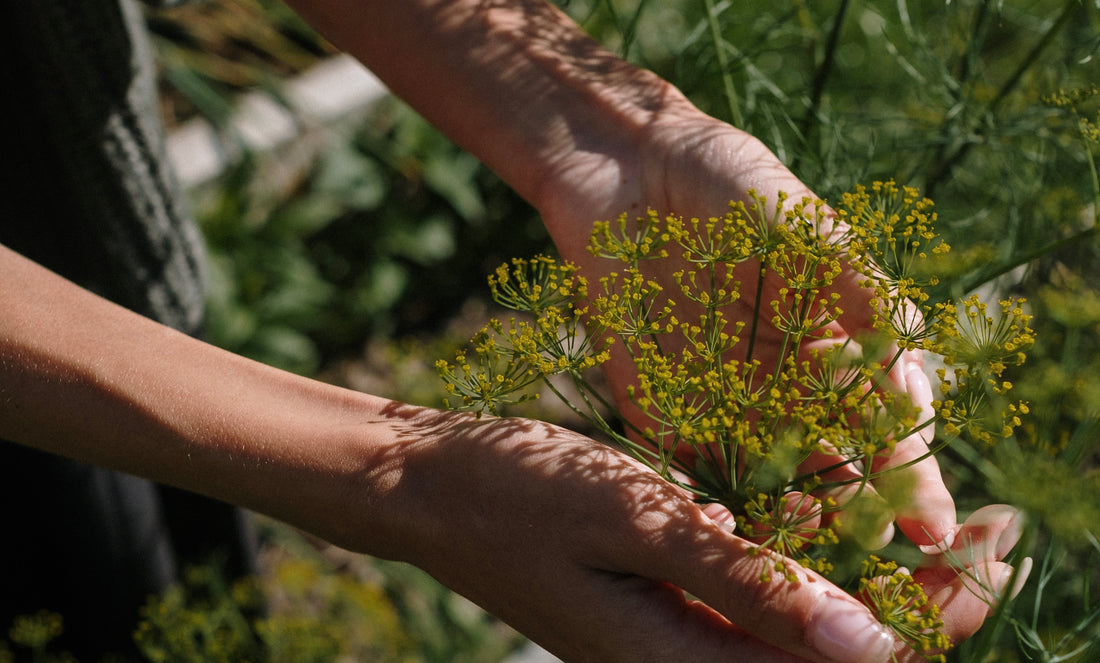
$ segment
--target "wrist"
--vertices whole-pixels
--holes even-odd
[[[567,16],[545,0],[518,0],[489,7],[474,0],[406,0],[402,2],[354,3],[348,0],[290,0],[292,4],[338,46],[352,53],[425,118],[499,174],[511,187],[538,207],[553,185],[552,181],[580,154],[599,154],[615,159],[627,157],[636,144],[638,134],[664,114],[695,111],[680,92],[654,74],[623,61],[583,33]]]

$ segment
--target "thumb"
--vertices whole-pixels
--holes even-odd
[[[707,523],[695,528],[684,528],[663,538],[663,545],[652,549],[657,554],[651,561],[657,569],[656,575],[694,595],[740,628],[773,645],[812,661],[855,663],[878,663],[888,661],[895,644],[892,634],[857,600],[812,571],[733,535],[717,524]],[[667,555],[658,554],[666,546]],[[775,572],[777,564],[784,572]]]

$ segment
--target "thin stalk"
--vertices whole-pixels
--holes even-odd
[[[725,41],[722,36],[718,19],[718,13],[713,0],[704,0],[706,11],[708,26],[716,57],[720,70],[724,94],[730,115],[730,123],[735,127],[744,128],[744,122],[737,93],[734,87],[733,80],[725,47]]]
[[[753,312],[748,341],[745,361],[749,362],[752,360],[761,308],[762,306],[764,279],[766,271],[765,255],[760,258],[760,267],[754,299]]]
[[[864,482],[873,481],[886,475],[912,466],[933,456],[949,446],[949,441],[940,441],[925,453],[901,465],[874,472],[864,471],[858,479],[830,482],[823,482],[817,489],[826,489],[839,487],[859,481]],[[798,485],[815,477],[819,477],[852,464],[856,459],[847,459],[823,468],[818,469],[811,473],[800,475],[790,481],[790,485]],[[867,468],[871,467],[868,462]]]
[[[1060,15],[1048,28],[1039,40],[1020,62],[1014,72],[1001,86],[996,94],[977,117],[988,117],[994,115],[1006,98],[1015,88],[1026,72],[1039,60],[1039,56],[1052,42],[1080,6],[1079,0],[1067,0]],[[931,171],[925,181],[924,189],[927,195],[932,196],[935,189],[957,164],[961,162],[975,144],[975,140],[968,140],[958,147],[951,155],[946,157],[938,156]],[[980,135],[984,132],[980,126],[975,129],[975,135]],[[944,130],[951,123],[950,119],[945,125]]]
[[[1100,224],[1100,175],[1098,175],[1098,170],[1095,158],[1090,148],[1087,144],[1085,149],[1087,162],[1089,166],[1093,192],[1093,226]]]
[[[958,89],[959,93],[965,87],[965,83],[970,77],[973,66],[978,58],[981,49],[979,45],[983,40],[988,23],[990,0],[984,0],[979,7],[972,25],[971,37],[967,42],[965,51],[959,63],[959,69],[955,79],[960,83]],[[956,101],[960,100],[957,94]]]
[[[706,445],[707,453],[710,457],[711,467],[720,467],[726,474],[731,491],[735,493],[738,489],[739,483],[737,472],[737,464],[740,456],[736,447],[729,449],[725,443],[720,443],[721,459],[716,458],[713,449],[713,445]],[[718,265],[711,263],[709,267],[709,304],[706,310],[708,333],[718,328],[718,319],[716,315],[716,304],[719,300],[718,291]]]
[[[1014,269],[1064,247],[1089,240],[1095,236],[1100,230],[1097,226],[1093,225],[1088,228],[1061,239],[1053,241],[1031,250],[1015,255],[1010,261],[998,265],[993,269],[965,279],[960,279],[959,292],[969,292],[981,285],[1010,272]]]
[[[947,137],[949,130],[965,114],[954,112],[961,102],[971,76],[976,54],[980,49],[975,46],[981,41],[985,26],[989,0],[985,0],[980,5],[973,20],[971,32],[964,51],[959,61],[958,68],[953,81],[949,81],[949,90],[952,94],[952,103],[944,118],[940,133],[941,139],[932,160],[932,174],[926,179],[925,188],[926,194],[930,196],[940,177],[939,171],[951,157],[947,157],[948,142]]]
[[[602,432],[617,439],[618,437],[610,425],[600,416],[596,410],[589,405],[589,411],[585,411],[579,408],[572,400],[568,398],[547,378],[543,378],[543,383],[555,396],[560,401],[574,413],[574,414],[593,425]],[[574,377],[575,384],[582,384],[583,382]],[[583,397],[583,390],[582,397],[587,406],[589,401]]]
[[[884,380],[888,377],[890,372],[899,360],[903,351],[899,349],[893,356],[888,364],[882,370],[878,372],[875,378],[869,387],[854,406],[846,411],[845,416],[850,415],[855,412],[855,408],[864,404],[881,386]]]
[[[821,64],[817,68],[812,82],[808,108],[802,120],[799,131],[804,141],[808,142],[809,133],[816,124],[815,120],[818,113],[827,82],[834,69],[836,51],[841,30],[850,4],[849,0],[842,0],[833,21],[826,43]],[[791,167],[794,172],[800,172],[800,158],[796,156]]]
[[[621,30],[623,41],[621,52],[622,59],[629,59],[629,53],[631,48],[635,42],[639,23],[644,10],[649,2],[649,0],[640,0],[640,1],[625,30]]]
[[[549,380],[543,380],[546,387],[575,414],[593,425],[599,430],[613,439],[616,443],[625,448],[637,459],[649,465],[652,469],[657,470],[645,457],[655,458],[661,460],[661,471],[667,470],[669,466],[665,463],[664,452],[639,444],[616,432],[607,420],[599,414],[599,405],[611,411],[615,411],[614,407],[597,391],[578,375],[570,373],[571,378],[587,410],[582,410],[569,399]],[[631,422],[623,419],[622,424],[640,437],[645,438],[644,432]],[[675,469],[686,474],[691,474],[691,468],[681,462],[673,463]],[[598,406],[594,406],[592,398],[597,402]],[[679,460],[673,455],[673,460]]]

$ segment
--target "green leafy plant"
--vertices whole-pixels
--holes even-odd
[[[211,661],[328,662],[344,656],[364,660],[413,661],[413,643],[401,623],[393,604],[378,585],[335,572],[314,559],[298,557],[283,559],[268,575],[247,577],[228,584],[213,565],[188,568],[184,581],[149,601],[142,611],[142,618],[134,638],[145,660],[206,663]]]

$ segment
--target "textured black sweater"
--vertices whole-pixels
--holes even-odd
[[[37,0],[0,2],[0,152],[4,162],[0,172],[0,242],[119,304],[188,333],[198,332],[202,314],[201,240],[164,159],[163,135],[157,111],[153,58],[139,7],[131,0]]]

